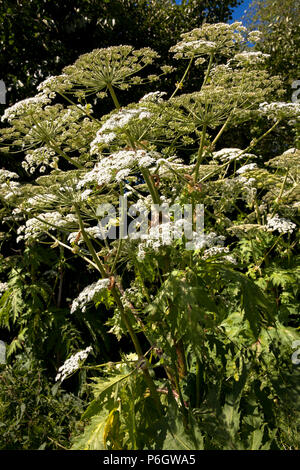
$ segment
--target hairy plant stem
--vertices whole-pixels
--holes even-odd
[[[120,289],[113,285],[110,289],[121,315],[122,320],[129,334],[135,348],[137,354],[139,358],[144,358],[144,357],[140,343],[130,323],[130,321],[122,303]],[[85,230],[78,206],[75,206],[75,211],[77,215],[81,232],[84,240],[93,258],[95,263],[98,267],[101,274],[103,278],[108,278],[111,274],[111,272],[107,272],[100,260]],[[151,377],[147,368],[143,368],[142,370],[146,382],[150,390],[153,399],[156,405],[157,410],[161,415],[161,408],[159,396],[154,383],[153,379]]]

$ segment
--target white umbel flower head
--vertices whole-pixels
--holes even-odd
[[[300,103],[294,102],[296,103],[276,102],[270,103],[264,102],[259,105],[259,112],[264,115],[271,119],[281,119],[286,118],[284,119],[300,118]]]
[[[218,151],[214,152],[213,153],[213,158],[225,162],[233,160],[239,160],[243,158],[246,158],[255,157],[257,156],[247,153],[243,153],[242,155],[242,150],[238,148],[224,148]],[[240,156],[238,155],[241,154]]]
[[[40,93],[35,96],[30,98],[25,99],[16,103],[10,107],[6,109],[1,119],[2,122],[6,120],[9,122],[21,116],[31,113],[31,114],[35,112],[38,107],[39,109],[45,105],[50,103],[52,101],[45,94]]]
[[[71,308],[71,313],[74,313],[77,309],[81,309],[82,312],[85,312],[88,303],[92,301],[96,294],[102,290],[107,288],[110,284],[110,280],[108,278],[106,279],[101,279],[98,281],[88,286],[81,292],[77,298],[73,300]]]
[[[271,231],[272,232],[277,230],[280,233],[292,233],[296,227],[296,224],[295,224],[289,220],[284,218],[279,218],[278,214],[277,213],[274,217],[267,216],[267,226],[266,224],[267,231]]]
[[[242,64],[247,64],[254,65],[258,64],[263,63],[270,57],[270,54],[265,54],[260,51],[256,52],[252,51],[245,51],[234,55],[233,60],[238,62]]]
[[[113,114],[108,118],[97,132],[95,139],[91,142],[90,146],[91,154],[97,154],[99,144],[107,144],[113,141],[116,137],[116,132],[124,127],[134,118],[139,120],[148,119],[151,117],[151,112],[150,114],[144,106],[139,108],[129,109],[123,109],[119,110]]]
[[[92,351],[92,347],[90,346],[84,350],[80,351],[73,355],[68,359],[65,362],[58,370],[58,374],[56,375],[55,380],[56,381],[60,380],[61,382],[63,381],[74,372],[79,369],[84,360],[87,358],[88,354]]]
[[[138,150],[121,150],[103,158],[96,164],[93,169],[85,174],[81,181],[77,184],[77,189],[81,188],[88,183],[96,183],[100,186],[109,183],[113,181],[120,182],[124,177],[129,175],[132,168],[146,168],[153,164],[160,155],[156,152],[152,151]]]
[[[242,174],[246,172],[251,171],[255,169],[257,169],[257,164],[255,163],[249,163],[251,164],[247,164],[238,169],[236,173],[238,174]]]

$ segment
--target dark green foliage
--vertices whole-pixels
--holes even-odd
[[[66,392],[55,383],[53,379],[46,376],[41,364],[34,357],[28,350],[15,358],[12,364],[0,366],[0,450],[16,450],[57,449],[67,446],[71,435],[80,430],[77,423],[83,408],[83,401],[74,395]]]
[[[292,85],[293,81],[299,80],[300,72],[299,50],[300,46],[300,8],[298,0],[253,0],[246,14],[246,22],[254,29],[259,29],[263,34],[262,40],[257,48],[265,53],[271,54],[268,62],[268,66],[273,75],[279,75],[283,78],[286,89],[286,98],[290,100],[293,92]]]
[[[68,0],[63,2],[54,2],[50,0],[32,0],[24,2],[17,0],[3,0],[0,5],[0,40],[1,50],[0,63],[1,77],[5,82],[9,92],[8,97],[9,104],[34,94],[36,85],[48,76],[58,74],[64,66],[72,63],[79,55],[96,48],[129,43],[137,48],[148,46],[152,47],[159,52],[166,63],[168,55],[168,49],[178,40],[181,33],[200,26],[204,19],[208,22],[228,21],[232,8],[238,4],[237,0],[216,1],[196,0],[184,1],[178,6],[174,0],[141,0],[137,2],[132,0],[114,0],[110,1],[94,0]]]

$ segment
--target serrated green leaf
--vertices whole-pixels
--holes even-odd
[[[136,371],[133,371],[128,374],[124,375],[125,374],[114,376],[109,378],[105,378],[97,379],[97,383],[93,387],[96,397],[89,405],[81,418],[84,419],[90,418],[101,411],[103,403],[106,398],[110,396],[114,388],[120,384],[130,376]]]

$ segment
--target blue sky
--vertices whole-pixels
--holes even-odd
[[[236,7],[234,11],[232,16],[234,21],[240,21],[244,13],[244,10],[246,10],[250,4],[252,0],[244,0],[240,6]]]
[[[252,0],[244,0],[240,6],[236,7],[233,13],[233,21],[240,21],[244,13],[244,10],[246,10]],[[182,1],[180,0],[176,0],[177,3],[179,3]]]

